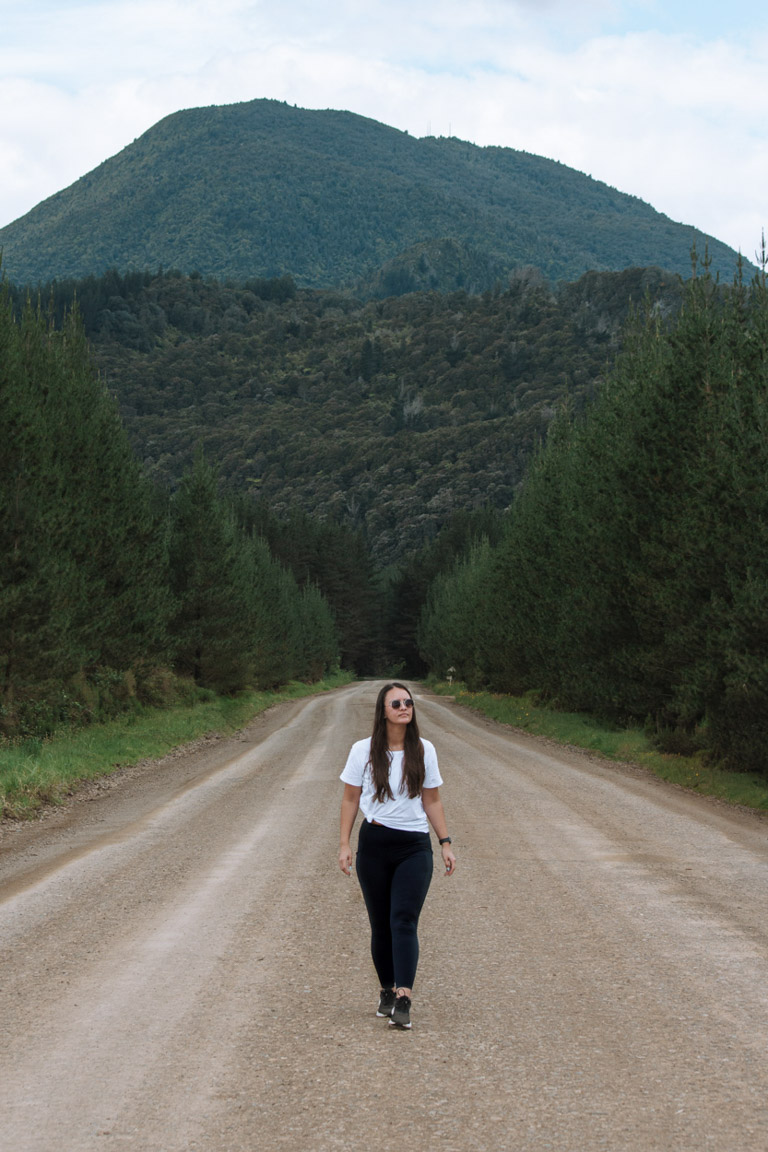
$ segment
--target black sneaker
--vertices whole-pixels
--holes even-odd
[[[395,989],[381,989],[378,1009],[376,1013],[376,1017],[391,1017],[395,1005],[396,997]]]
[[[392,1014],[389,1025],[407,1030],[411,1028],[410,1012],[411,1004],[411,999],[407,996],[403,995],[396,997]]]

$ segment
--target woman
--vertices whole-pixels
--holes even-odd
[[[390,1026],[411,1029],[411,999],[419,952],[417,923],[432,878],[433,862],[429,828],[431,824],[439,840],[446,875],[453,875],[456,863],[439,794],[440,778],[434,746],[420,737],[412,698],[405,685],[390,682],[381,689],[377,698],[372,737],[354,743],[340,778],[345,783],[341,808],[339,866],[346,875],[351,875],[352,859],[350,836],[359,807],[365,818],[359,833],[356,869],[370,920],[372,958],[381,986],[377,1017],[389,1017]]]

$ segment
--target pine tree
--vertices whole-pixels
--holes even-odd
[[[299,594],[299,611],[301,646],[298,675],[300,679],[311,683],[321,679],[326,673],[338,668],[340,655],[337,633],[333,616],[325,599],[318,588],[312,584],[305,584]]]
[[[116,406],[95,375],[77,314],[68,315],[61,330],[54,329],[47,315],[27,302],[17,323],[5,294],[0,307],[0,416],[6,436],[6,448],[0,464],[0,534],[4,560],[0,573],[0,673],[4,729],[48,730],[57,720],[73,718],[86,701],[82,698],[85,680],[139,674],[165,657],[168,600],[164,535],[159,517],[153,510],[153,495],[142,475],[118,419]],[[89,705],[99,705],[98,693],[85,692]]]
[[[498,621],[495,617],[495,606],[490,599],[490,572],[491,550],[489,541],[484,538],[472,546],[468,554],[457,558],[451,571],[440,572],[431,585],[418,627],[417,638],[420,653],[432,671],[445,678],[449,674],[475,688],[482,686],[485,678],[488,655],[498,636]]]
[[[177,670],[202,686],[226,693],[242,689],[250,680],[250,637],[253,606],[249,554],[236,528],[235,515],[219,495],[216,475],[205,459],[201,448],[197,450],[191,470],[184,477],[172,505],[170,555],[171,588],[178,605],[170,626]]]
[[[712,422],[716,429],[709,451],[711,486],[717,496],[716,547],[709,538],[716,573],[706,631],[704,657],[700,662],[696,687],[704,702],[707,742],[718,761],[733,769],[758,771],[767,776],[768,752],[768,492],[765,481],[768,469],[768,256],[763,245],[761,269],[748,289],[737,283],[724,318],[724,339],[730,358],[730,386],[723,392]]]
[[[116,403],[97,378],[77,313],[71,313],[55,341],[58,387],[54,430],[58,470],[65,479],[64,498],[67,505],[67,546],[88,589],[77,618],[78,630],[87,652],[87,663],[120,669],[149,667],[167,658],[168,645],[166,626],[171,607],[167,567],[167,533],[161,504],[141,470],[121,425]]]
[[[28,305],[21,326],[15,322],[6,292],[0,298],[0,424],[4,433],[4,448],[0,456],[0,595],[0,683],[3,729],[13,733],[26,713],[31,717],[38,703],[60,693],[59,684],[77,670],[82,656],[74,633],[73,616],[83,589],[75,566],[63,543],[67,516],[59,498],[62,480],[55,468],[55,450],[48,417],[55,382],[47,334],[40,317]]]
[[[251,673],[255,684],[263,689],[274,688],[297,677],[301,670],[302,628],[299,590],[293,575],[274,558],[264,540],[254,536],[247,543],[250,607],[248,646]]]

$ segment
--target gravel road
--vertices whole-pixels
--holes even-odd
[[[432,1147],[443,1152],[703,1152],[766,1152],[768,1140],[768,821],[670,788],[646,775],[504,729],[439,698],[416,694],[422,733],[435,742],[445,783],[442,793],[459,862],[454,878],[436,873],[422,919],[422,952],[410,1034],[374,1018],[378,990],[368,953],[367,922],[357,883],[337,870],[339,775],[352,741],[368,734],[377,685],[363,682],[324,696],[277,706],[232,740],[211,740],[87,790],[70,805],[31,825],[4,825],[0,845],[0,1141],[3,1152],[273,1152],[388,1152]]]

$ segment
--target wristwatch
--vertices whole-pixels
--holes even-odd
[[[452,840],[450,836],[447,836],[439,840],[439,845],[441,846],[444,844],[452,844]]]

